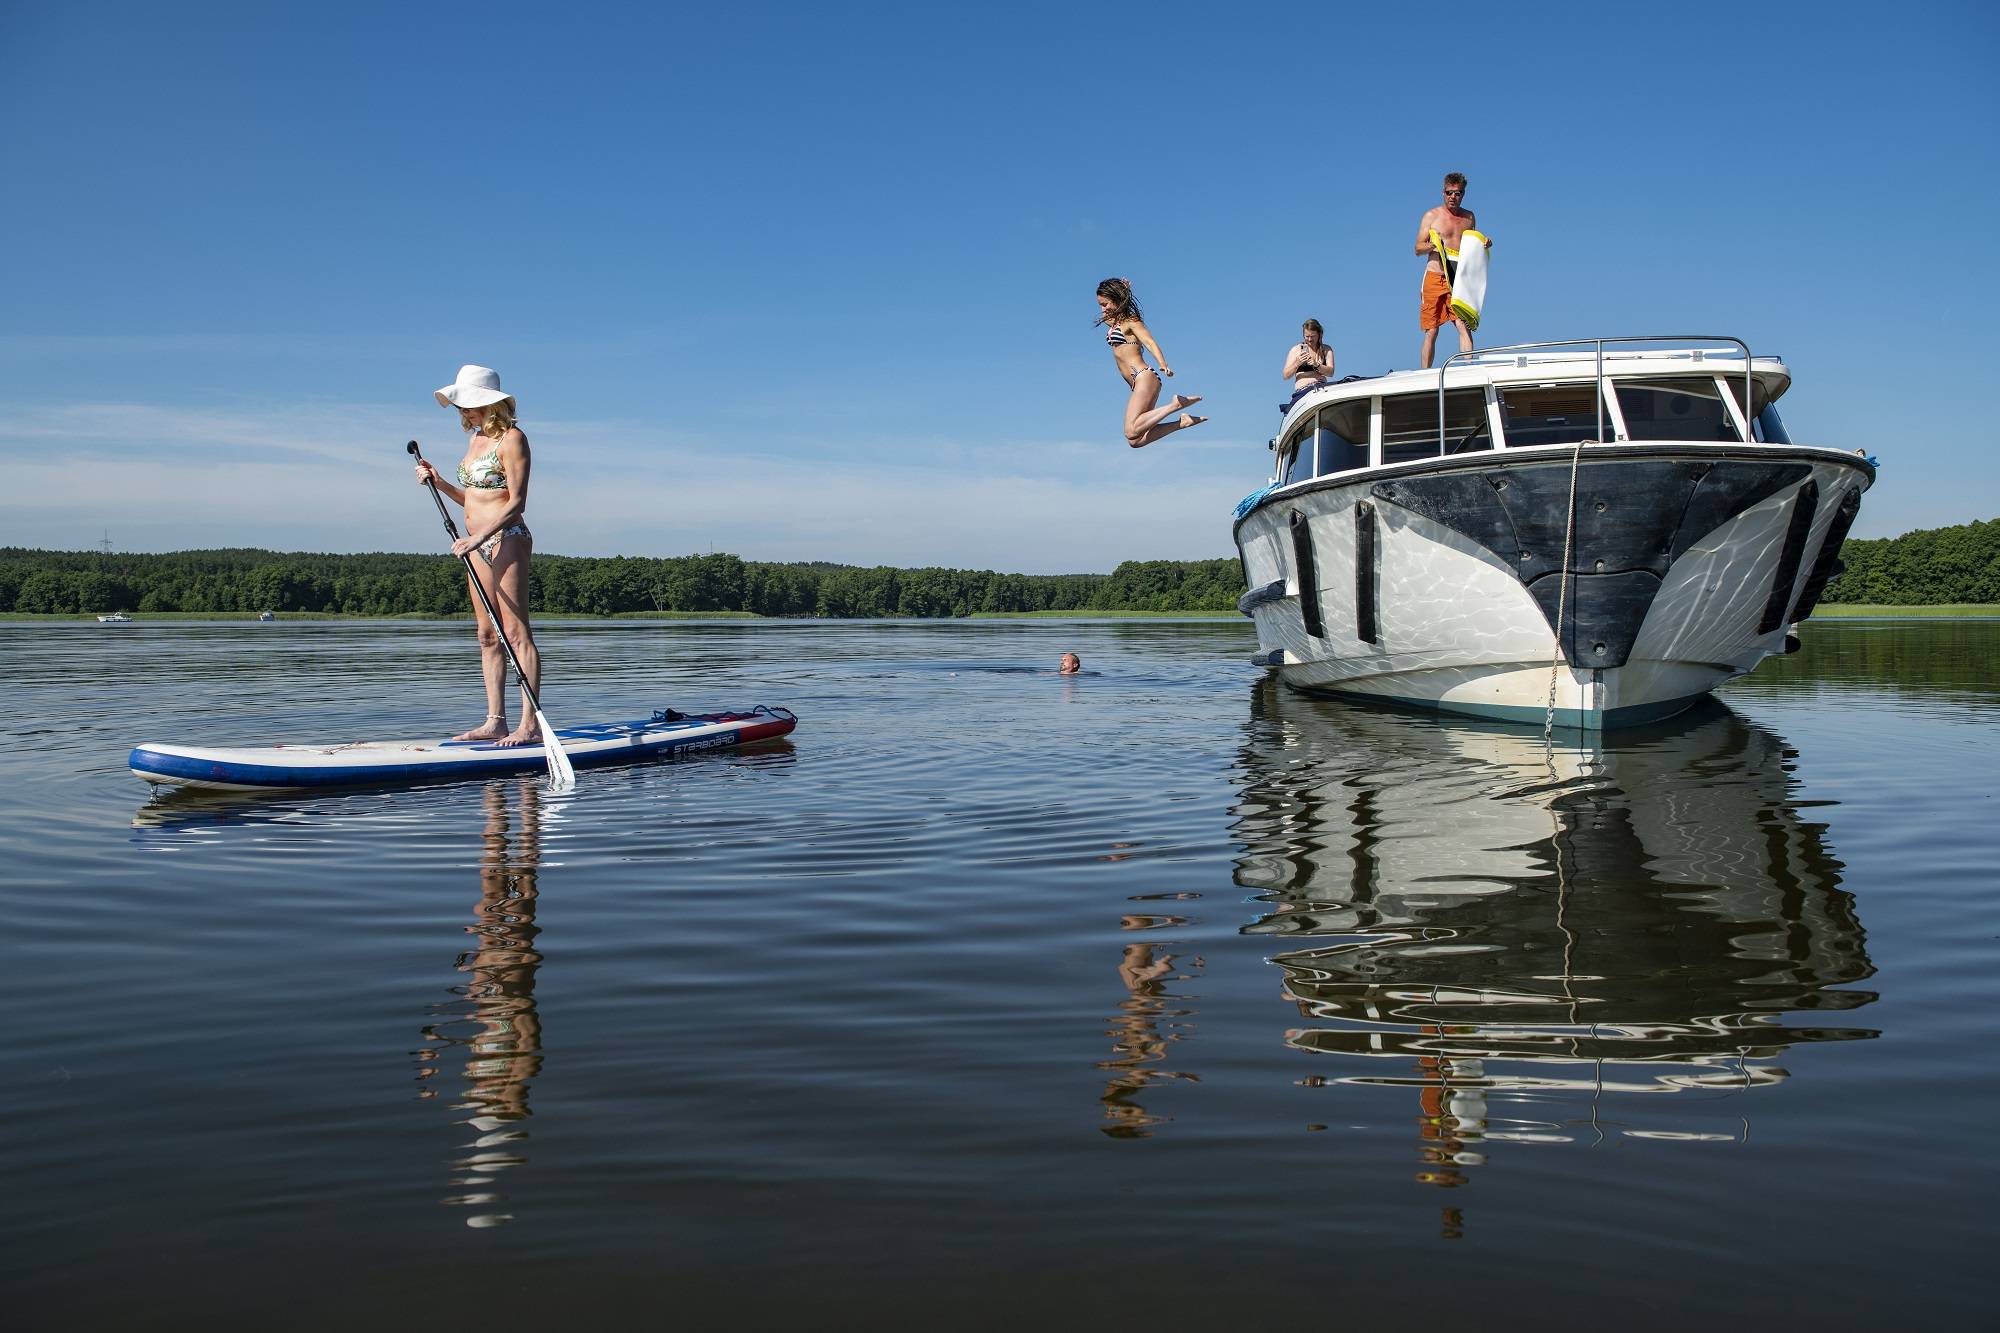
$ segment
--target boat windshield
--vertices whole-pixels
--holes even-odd
[[[1281,484],[1288,485],[1311,478],[1314,474],[1314,438],[1309,421],[1305,426],[1295,431],[1285,446],[1285,453],[1281,460]]]
[[[1753,420],[1753,434],[1757,440],[1767,443],[1791,444],[1792,441],[1773,405],[1766,404]]]
[[[1371,419],[1370,399],[1363,398],[1333,404],[1321,409],[1317,417],[1315,433],[1318,446],[1317,471],[1321,475],[1366,467],[1368,463],[1368,447]]]
[[[1386,465],[1493,447],[1482,389],[1451,390],[1444,395],[1444,439],[1440,447],[1438,398],[1435,392],[1387,397],[1383,398],[1383,428],[1382,463]]]
[[[1506,386],[1498,391],[1507,446],[1513,448],[1608,440],[1613,432],[1613,421],[1608,406],[1600,415],[1594,381],[1576,383]]]
[[[1613,381],[1626,427],[1626,438],[1635,441],[1677,441],[1734,442],[1740,438],[1734,421],[1723,402],[1712,376],[1684,376],[1658,379],[1621,379]]]
[[[1757,442],[1790,444],[1792,441],[1773,405],[1767,384],[1761,379],[1752,379],[1753,399],[1752,433]],[[1732,376],[1724,381],[1740,409],[1743,404],[1742,380]]]

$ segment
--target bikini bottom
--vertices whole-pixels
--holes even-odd
[[[488,563],[489,567],[493,566],[501,544],[508,537],[520,537],[532,540],[532,533],[522,524],[515,524],[493,534],[476,549],[479,555]]]

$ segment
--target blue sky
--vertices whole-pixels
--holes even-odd
[[[1406,6],[810,5],[128,5],[10,0],[0,6],[0,544],[162,550],[225,545],[320,550],[429,550],[443,538],[400,450],[409,437],[452,459],[461,441],[428,394],[468,361],[499,367],[537,450],[531,519],[543,552],[663,555],[716,548],[748,557],[1054,571],[1108,570],[1121,559],[1231,555],[1229,507],[1265,475],[1284,352],[1308,314],[1325,322],[1343,374],[1412,367],[1417,361],[1415,223],[1453,168],[1496,246],[1483,344],[1650,331],[1731,333],[1789,361],[1796,385],[1782,407],[1795,440],[1870,450],[1884,463],[1857,536],[2000,516],[1982,256],[1995,206],[1997,8],[1984,5],[1484,8],[1442,21]],[[1120,438],[1124,391],[1093,321],[1096,281],[1130,276],[1186,391],[1207,394],[1211,424],[1137,452]]]

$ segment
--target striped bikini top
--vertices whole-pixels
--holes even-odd
[[[1107,325],[1106,340],[1107,344],[1114,347],[1124,345],[1132,341],[1116,323]]]

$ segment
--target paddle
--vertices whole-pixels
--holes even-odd
[[[500,643],[515,671],[518,683],[529,701],[542,736],[551,790],[561,792],[573,788],[576,780],[573,766],[561,746],[554,729],[541,710],[536,692],[527,682],[519,661],[504,632],[504,627],[471,562],[471,555],[467,553],[459,557],[466,568],[470,582],[498,635]],[[432,495],[447,533],[455,544],[460,535],[443,502],[434,480],[426,477],[426,484]],[[412,439],[407,445],[407,452],[421,462],[422,457],[418,443]]]

